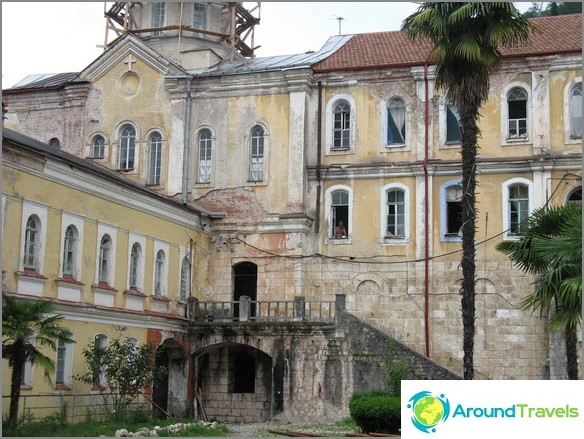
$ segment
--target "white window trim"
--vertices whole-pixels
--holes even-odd
[[[355,102],[352,96],[344,94],[339,94],[332,97],[328,102],[326,106],[325,117],[325,155],[331,155],[356,154],[356,140],[357,136],[356,121],[356,107]],[[349,146],[348,148],[333,148],[333,142],[334,108],[337,103],[342,100],[346,101],[350,106],[350,121]]]
[[[65,343],[65,351],[64,368],[64,372],[63,383],[58,383],[66,386],[71,386],[73,379],[73,355],[74,343]],[[55,382],[56,384],[57,366],[57,355],[55,358]],[[71,332],[67,332],[69,338],[74,340],[74,336]]]
[[[108,273],[109,273],[107,286],[114,287],[116,276],[115,270],[116,264],[117,235],[117,231],[114,227],[100,223],[98,223],[97,244],[97,248],[95,264],[96,271],[95,272],[95,285],[99,284],[99,262],[100,247],[102,239],[107,233],[111,239],[111,252],[108,265]]]
[[[564,126],[564,143],[567,145],[582,144],[582,138],[571,138],[572,126],[572,118],[571,103],[572,91],[576,84],[582,82],[582,77],[577,77],[572,80],[565,86],[564,91],[564,110],[563,114]]]
[[[352,244],[353,228],[353,190],[351,187],[344,185],[334,185],[327,189],[325,196],[325,202],[326,210],[325,214],[326,232],[327,241],[331,244]],[[338,190],[344,190],[348,192],[348,223],[349,221],[347,232],[348,236],[347,238],[337,239],[331,236],[332,224],[332,217],[331,213],[332,207],[332,193]]]
[[[146,134],[146,140],[145,144],[146,150],[146,171],[145,180],[147,185],[156,186],[162,186],[164,182],[165,159],[165,155],[164,153],[166,149],[167,140],[164,133],[162,129],[158,128],[150,129]],[[150,145],[151,136],[158,133],[161,137],[160,164],[160,172],[159,183],[149,183],[150,177],[151,168]],[[136,166],[136,156],[135,158],[135,168]]]
[[[269,179],[269,157],[270,133],[267,124],[260,121],[256,121],[248,127],[244,136],[245,150],[245,177],[245,184],[249,186],[267,186]],[[252,130],[257,126],[262,128],[264,132],[264,144],[263,167],[263,180],[255,181],[250,180],[250,172],[251,140],[251,136]]]
[[[104,133],[99,131],[93,133],[88,137],[86,157],[92,159],[102,161],[108,161],[109,157],[109,150],[110,150],[109,146],[110,140],[108,136]],[[96,136],[100,136],[104,138],[104,153],[103,157],[95,157],[93,154],[93,141]]]
[[[152,27],[163,27],[166,25],[167,21],[168,13],[167,6],[168,6],[167,2],[152,2],[152,5],[150,11],[151,20],[150,21]],[[164,15],[162,18],[162,23],[154,23],[154,7],[158,4],[164,4]],[[163,36],[165,32],[163,31],[153,31],[152,33],[151,31],[151,36],[156,37]]]
[[[144,290],[145,257],[146,243],[146,239],[144,236],[129,232],[128,251],[128,260],[126,278],[126,290],[130,290],[130,279],[131,257],[132,248],[135,243],[139,244],[141,248],[141,256],[139,262],[137,277],[137,287],[139,291],[143,292]]]
[[[177,289],[178,293],[178,300],[180,301],[181,288],[182,268],[182,262],[185,257],[189,258],[190,266],[191,280],[190,289],[192,293],[192,291],[193,267],[194,269],[193,259],[192,255],[189,255],[189,248],[184,246],[179,246],[179,268],[178,285]],[[187,292],[187,300],[188,298],[188,290]],[[194,255],[194,250],[193,253]]]
[[[461,180],[450,180],[440,186],[440,238],[441,242],[461,242],[463,237],[457,236],[446,236],[447,226],[447,208],[446,204],[447,198],[447,189],[453,186],[461,186],[462,184]]]
[[[82,254],[83,248],[84,226],[85,222],[83,218],[76,215],[63,212],[61,220],[61,233],[60,252],[59,277],[63,278],[64,249],[65,237],[65,233],[68,227],[72,225],[77,229],[78,236],[78,240],[74,257],[73,278],[77,280],[81,280]]]
[[[39,218],[40,224],[40,229],[38,233],[38,244],[35,248],[35,269],[36,273],[41,274],[44,272],[44,265],[46,242],[48,210],[47,207],[28,200],[24,200],[22,208],[21,240],[19,264],[19,271],[24,271],[24,260],[26,229],[28,219],[33,215]]]
[[[159,251],[162,250],[165,256],[165,260],[163,266],[162,276],[161,283],[161,293],[158,297],[168,297],[168,273],[170,261],[170,248],[169,244],[158,241],[154,241],[153,261],[152,266],[152,281],[151,292],[152,296],[155,296],[156,272],[156,257]]]
[[[503,182],[502,187],[502,200],[503,204],[502,208],[503,222],[502,220],[503,228],[503,240],[518,240],[522,237],[508,234],[510,226],[509,221],[509,187],[515,184],[523,184],[528,186],[528,215],[531,215],[533,211],[533,182],[525,178],[521,178],[517,177]]]
[[[194,183],[197,187],[210,187],[214,185],[216,158],[217,149],[216,146],[216,136],[215,131],[205,124],[196,130],[194,136],[196,152],[195,156],[196,158],[194,165],[195,168],[193,174],[195,176]],[[211,168],[209,181],[205,182],[200,182],[200,174],[199,170],[200,156],[200,146],[199,142],[201,133],[206,130],[211,133]],[[264,140],[264,154],[265,152],[265,139]]]
[[[382,103],[382,112],[381,110],[382,118],[382,145],[384,145],[384,150],[400,150],[398,151],[410,150],[411,138],[412,133],[411,124],[411,108],[403,97],[398,95],[394,95]],[[388,129],[389,103],[395,99],[401,100],[404,105],[405,113],[405,143],[388,144]]]
[[[380,195],[380,243],[388,245],[403,245],[410,242],[410,188],[407,186],[400,183],[393,183],[385,185],[381,188]],[[404,191],[404,237],[386,237],[387,223],[387,192],[394,189],[398,189]]]
[[[460,149],[462,142],[447,142],[447,110],[449,104],[445,96],[441,96],[438,105],[438,113],[439,135],[439,145],[440,149]]]
[[[116,139],[113,145],[112,152],[112,161],[111,163],[114,169],[128,174],[138,174],[140,167],[141,147],[141,134],[138,125],[132,121],[126,120],[119,124],[116,129]],[[131,125],[135,130],[136,135],[135,139],[134,162],[133,168],[123,169],[120,168],[120,158],[121,136],[121,129],[126,125]]]
[[[530,144],[532,143],[533,136],[532,132],[533,126],[532,91],[531,86],[523,82],[512,82],[505,87],[500,97],[500,110],[501,115],[500,126],[500,132],[501,146],[508,146]],[[527,137],[519,138],[508,138],[508,117],[509,115],[507,98],[510,91],[517,87],[522,88],[527,93],[526,112],[527,125],[526,129]]]

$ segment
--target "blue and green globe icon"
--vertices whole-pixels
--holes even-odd
[[[436,425],[444,421],[448,418],[450,411],[450,405],[447,398],[442,394],[438,396],[434,396],[430,391],[423,391],[414,395],[409,401],[407,407],[412,410],[412,422],[417,429],[425,433],[436,432]]]

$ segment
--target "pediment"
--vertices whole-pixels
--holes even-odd
[[[114,67],[121,63],[129,64],[131,69],[132,62],[142,62],[161,75],[174,74],[185,74],[186,71],[169,59],[155,50],[145,44],[138,38],[131,34],[127,34],[121,38],[111,47],[81,72],[76,80],[95,82],[105,75]]]

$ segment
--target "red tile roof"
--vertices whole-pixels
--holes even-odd
[[[421,65],[425,63],[431,45],[430,41],[424,42],[412,43],[403,32],[398,31],[357,34],[330,57],[313,66],[315,72],[322,72],[342,70],[359,70],[390,67]],[[540,29],[532,35],[528,43],[509,48],[500,48],[505,57],[511,57],[560,53],[574,53],[582,51],[582,14],[577,14],[534,18],[530,20]]]

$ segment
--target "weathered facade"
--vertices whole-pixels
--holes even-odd
[[[207,11],[208,34],[170,29],[149,30],[153,4],[143,3],[134,23],[100,57],[79,73],[25,81],[2,94],[8,109],[6,127],[48,143],[59,141],[61,149],[197,211],[205,239],[192,283],[192,297],[202,302],[240,302],[244,296],[255,302],[291,302],[301,296],[308,302],[334,302],[338,293],[346,295],[345,311],[379,328],[401,343],[451,371],[453,378],[462,371],[462,331],[460,313],[459,224],[460,144],[456,112],[433,85],[433,66],[426,63],[427,45],[412,45],[400,31],[333,37],[317,53],[253,59],[245,49],[224,37],[226,12]],[[547,320],[516,308],[520,300],[533,289],[533,279],[515,268],[494,246],[503,239],[517,239],[518,225],[534,209],[544,205],[581,201],[581,14],[534,19],[540,30],[527,45],[506,50],[500,71],[492,76],[489,100],[482,110],[478,164],[477,311],[475,350],[476,377],[487,379],[544,379],[565,377],[560,354],[547,331]],[[331,353],[330,341],[347,335],[339,329],[299,335],[294,327],[279,339],[278,324],[246,339],[247,326],[236,329],[214,323],[215,339],[199,324],[188,327],[184,322],[184,364],[175,382],[169,382],[169,399],[179,412],[189,412],[200,386],[207,411],[220,418],[232,412],[245,419],[267,419],[274,416],[342,416],[352,389],[360,388],[351,343],[339,341],[339,355]],[[237,388],[233,361],[254,361],[254,387]],[[279,364],[288,362],[291,351],[304,367],[296,382]],[[323,382],[333,369],[342,376],[341,390]],[[148,228],[151,237],[159,230],[146,215],[131,222]],[[164,26],[181,17],[179,11],[168,9]],[[334,234],[340,220],[345,224],[344,233]],[[198,10],[190,2],[183,11]],[[15,268],[3,267],[9,277]]]

